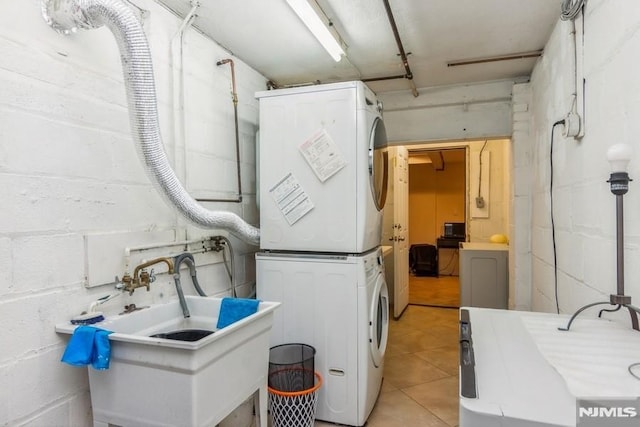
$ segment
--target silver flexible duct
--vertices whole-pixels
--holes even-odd
[[[64,34],[75,32],[77,28],[92,29],[106,25],[114,35],[120,51],[129,109],[130,123],[133,137],[148,175],[156,187],[181,214],[197,225],[205,228],[224,229],[239,238],[251,244],[259,245],[260,230],[247,223],[236,214],[229,212],[207,210],[191,197],[182,185],[170,165],[162,144],[158,119],[156,94],[151,56],[147,40],[142,26],[132,9],[121,0],[42,0],[42,10],[45,21],[55,30]]]

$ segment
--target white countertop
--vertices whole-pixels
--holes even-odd
[[[462,242],[460,248],[466,250],[508,250],[509,246],[506,244],[494,243],[472,242]]]

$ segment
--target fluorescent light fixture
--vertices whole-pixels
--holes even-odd
[[[323,15],[322,11],[316,11],[312,5],[306,0],[287,0],[287,2],[294,11],[324,48],[337,63],[345,53],[341,44],[327,26],[330,22],[324,22],[320,17],[319,13]],[[315,0],[309,0],[311,1],[315,3]]]

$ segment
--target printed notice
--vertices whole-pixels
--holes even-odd
[[[315,207],[307,194],[306,194],[297,180],[290,172],[273,187],[269,191],[281,211],[290,225],[294,224]]]
[[[338,149],[336,144],[327,131],[323,129],[302,144],[299,148],[304,157],[320,181],[324,182],[336,173],[346,165],[346,161]]]

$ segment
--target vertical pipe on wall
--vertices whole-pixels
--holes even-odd
[[[197,15],[195,13],[199,6],[199,2],[192,2],[192,8],[182,22],[178,30],[171,41],[172,89],[173,87],[173,114],[175,159],[174,163],[177,175],[184,180],[186,186],[188,187],[186,159],[187,154],[185,128],[184,93],[183,50],[183,42],[186,29],[190,27],[193,21]]]
[[[215,63],[218,66],[230,64],[232,87],[232,99],[234,111],[235,150],[236,154],[236,174],[238,193],[237,197],[234,198],[222,199],[200,198],[196,199],[197,201],[216,202],[230,202],[239,203],[243,201],[242,193],[241,170],[240,144],[239,137],[238,112],[237,106],[238,104],[234,63],[232,59],[224,59]]]

